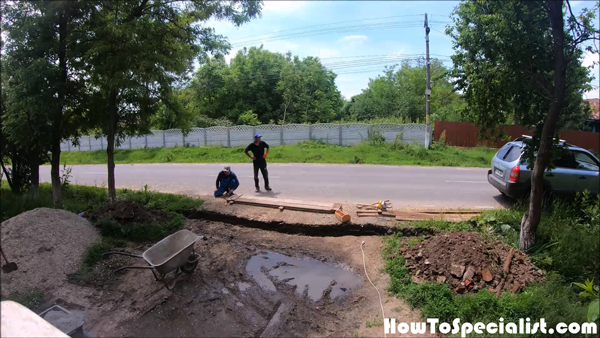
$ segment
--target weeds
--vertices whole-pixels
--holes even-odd
[[[123,225],[113,220],[107,219],[102,219],[97,222],[96,225],[100,230],[102,236],[129,240],[134,241],[151,241],[161,239],[182,228],[185,219],[182,215],[175,213],[171,213],[172,219],[166,223],[162,224],[156,223],[140,223],[127,225]]]
[[[146,185],[143,191],[138,191],[127,189],[117,189],[117,199],[133,201],[151,209],[162,210],[169,212],[182,212],[196,209],[202,204],[202,200],[190,198],[186,196],[162,193],[150,191]],[[1,185],[0,203],[1,205],[0,212],[1,220],[3,221],[26,211],[41,207],[53,208],[51,184],[47,183],[40,183],[40,196],[39,200],[32,200],[28,194],[19,195],[12,193],[6,182],[2,180]],[[104,188],[70,184],[63,188],[63,197],[64,209],[76,213],[94,210],[101,208],[108,202],[106,189]]]
[[[576,296],[572,289],[566,285],[564,279],[556,273],[552,273],[547,276],[547,282],[543,284],[532,285],[519,294],[504,293],[500,298],[485,290],[462,296],[454,296],[447,284],[432,283],[426,282],[419,284],[414,283],[411,279],[403,257],[389,254],[399,251],[402,241],[402,237],[399,233],[384,238],[385,247],[382,253],[385,258],[386,272],[391,276],[390,292],[406,300],[411,307],[420,309],[424,318],[437,318],[442,322],[450,322],[456,318],[460,318],[462,322],[496,322],[502,317],[505,322],[518,322],[519,318],[529,317],[533,321],[543,318],[552,326],[560,322],[581,322],[585,315],[585,307],[577,301]]]
[[[37,289],[31,289],[21,293],[16,292],[8,296],[7,300],[11,300],[24,306],[34,311],[39,310],[39,308],[46,300],[46,296],[41,290]]]

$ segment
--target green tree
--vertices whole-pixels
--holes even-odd
[[[426,79],[425,59],[420,59],[415,62],[403,61],[400,68],[396,70],[396,66],[387,67],[384,74],[370,80],[368,87],[360,94],[352,98],[351,105],[349,109],[350,115],[359,121],[380,118],[398,118],[413,121],[424,120],[426,99],[425,95]],[[432,114],[434,120],[461,120],[459,112],[463,104],[461,96],[456,93],[450,78],[448,69],[437,59],[432,59],[430,65],[432,94],[430,100]]]
[[[260,14],[261,2],[247,1],[211,1],[191,0],[178,2],[162,0],[130,0],[120,1],[106,0],[99,2],[84,28],[93,44],[86,54],[86,73],[90,78],[91,88],[94,92],[95,109],[91,116],[107,139],[108,171],[108,189],[109,201],[113,202],[116,198],[114,167],[114,146],[127,135],[145,134],[149,132],[150,118],[161,108],[161,103],[172,110],[182,110],[182,105],[174,100],[174,84],[183,81],[185,76],[191,69],[194,58],[199,55],[206,57],[207,53],[225,53],[230,47],[223,37],[215,34],[213,29],[200,24],[211,18],[231,20],[237,26]],[[176,115],[185,113],[177,111]]]
[[[599,39],[598,29],[592,25],[599,6],[597,2],[592,10],[584,9],[579,16],[573,15],[568,1],[481,1],[471,0],[462,2],[453,13],[454,27],[449,28],[447,32],[453,38],[455,51],[453,76],[457,78],[456,84],[464,93],[467,104],[467,110],[483,130],[489,130],[496,136],[495,126],[517,115],[520,124],[537,128],[533,138],[526,148],[525,156],[533,167],[529,208],[524,217],[521,233],[521,249],[531,248],[535,241],[535,233],[540,220],[544,180],[543,175],[552,158],[553,146],[557,139],[557,125],[565,125],[565,120],[578,115],[581,110],[582,92],[587,89],[590,78],[588,71],[580,65],[584,43]],[[587,49],[597,54],[598,49],[591,46]]]
[[[22,125],[24,120],[19,118],[12,119],[13,114],[28,114],[33,126],[30,130],[37,130],[38,125],[49,126],[49,136],[39,140],[49,147],[52,154],[51,161],[51,175],[54,206],[62,207],[62,197],[60,177],[60,145],[63,140],[77,138],[79,130],[79,118],[85,114],[85,83],[83,74],[79,71],[84,61],[83,54],[86,42],[79,26],[89,15],[94,6],[93,1],[45,1],[23,0],[25,1],[1,2],[2,28],[6,35],[6,54],[11,74],[8,82],[15,87],[15,95],[27,101],[7,112],[13,126]],[[15,127],[12,140],[16,140],[19,128]],[[20,138],[31,138],[29,134],[21,132]],[[42,128],[36,136],[40,136],[47,128]]]

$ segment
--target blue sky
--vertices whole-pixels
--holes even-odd
[[[414,58],[425,54],[425,44],[423,22],[425,13],[429,13],[430,27],[430,54],[439,58],[450,65],[448,58],[453,52],[450,38],[444,34],[444,27],[450,23],[449,16],[459,1],[272,1],[265,1],[261,17],[237,28],[228,22],[220,21],[209,21],[206,25],[214,27],[217,33],[226,36],[234,47],[228,56],[227,60],[243,47],[258,46],[263,45],[266,50],[284,53],[289,51],[301,57],[312,56],[320,57],[323,63],[339,74],[336,80],[339,89],[347,99],[359,93],[367,86],[369,79],[377,76],[385,67],[401,60]],[[596,66],[593,71],[597,79],[592,83],[597,87],[594,91],[586,94],[586,98],[598,98],[598,89],[599,67]],[[585,6],[592,6],[594,2],[570,1],[576,11]],[[583,63],[590,64],[594,57],[598,61],[598,55],[588,55]],[[303,32],[310,32],[308,36],[298,36]]]

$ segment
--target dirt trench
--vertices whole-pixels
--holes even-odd
[[[85,328],[89,336],[142,337],[216,337],[231,337],[370,336],[383,336],[383,324],[379,299],[376,291],[367,280],[363,268],[362,241],[368,274],[381,293],[386,316],[409,322],[422,320],[420,313],[386,292],[389,282],[381,255],[383,243],[380,236],[346,236],[338,229],[335,237],[323,235],[334,233],[330,230],[318,233],[319,227],[309,231],[320,236],[281,233],[299,231],[295,225],[282,229],[280,225],[273,231],[262,230],[273,225],[255,223],[242,226],[205,219],[187,221],[185,228],[208,238],[195,246],[202,259],[193,274],[183,274],[178,278],[173,291],[169,291],[146,270],[130,270],[117,274],[110,272],[122,265],[143,265],[143,261],[115,256],[99,263],[94,272],[98,277],[93,285],[71,285],[57,296],[63,306],[87,312]],[[142,252],[153,243],[124,248],[131,252]]]

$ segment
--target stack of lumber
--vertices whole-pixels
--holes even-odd
[[[457,222],[466,221],[472,218],[480,215],[481,210],[463,209],[458,209],[454,210],[448,209],[427,209],[423,210],[388,211],[378,210],[357,210],[357,216],[362,217],[393,217],[399,221],[409,221],[432,220],[441,220],[453,222]]]
[[[283,199],[254,197],[238,197],[240,198],[227,200],[231,204],[241,204],[250,205],[273,208],[277,208],[281,210],[292,210],[321,213],[334,213],[341,208],[341,204],[322,203],[307,201]]]

